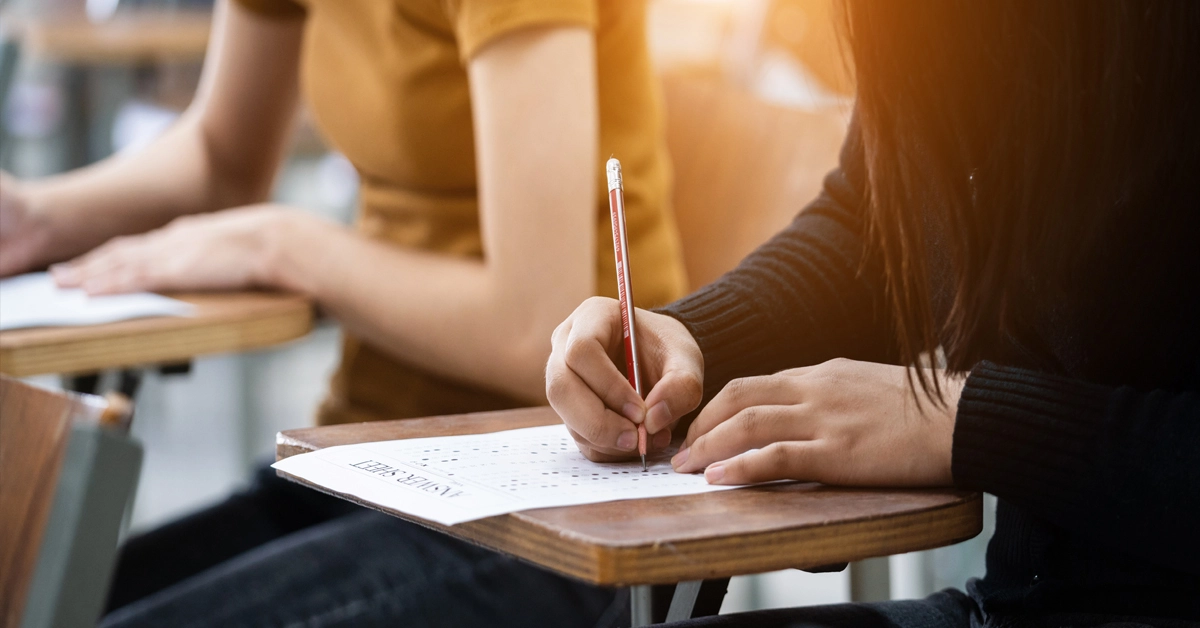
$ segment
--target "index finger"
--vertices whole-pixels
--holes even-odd
[[[630,457],[637,448],[637,435],[635,427],[630,421],[604,406],[600,399],[583,383],[573,371],[560,364],[556,365],[557,357],[552,355],[551,366],[547,371],[547,387],[550,404],[563,420],[577,441],[598,453],[614,456]]]
[[[728,382],[716,396],[708,403],[691,424],[685,439],[685,445],[690,446],[700,437],[712,430],[722,423],[748,408],[758,406],[792,405],[803,401],[791,378],[779,375],[769,375],[735,379]]]
[[[635,423],[641,423],[645,418],[645,404],[627,378],[618,368],[609,352],[623,333],[620,328],[620,318],[609,312],[601,312],[596,314],[581,316],[572,321],[572,325],[563,344],[562,357],[566,365],[603,401],[604,405]]]

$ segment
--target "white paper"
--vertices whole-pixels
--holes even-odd
[[[0,281],[0,330],[47,326],[71,326],[88,325],[155,316],[187,316],[193,313],[194,307],[188,303],[150,293],[137,293],[89,297],[82,289],[59,289],[48,273],[30,273]]]
[[[563,424],[484,434],[385,441],[332,447],[283,459],[272,467],[326,489],[352,496],[373,504],[446,525],[529,509],[632,499],[696,494],[738,487],[708,485],[702,475],[680,474],[673,471],[666,453],[656,455],[648,470],[643,472],[640,462],[594,463],[583,457]]]

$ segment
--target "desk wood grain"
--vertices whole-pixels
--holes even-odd
[[[605,585],[655,584],[756,573],[788,568],[808,568],[943,546],[971,538],[982,529],[982,502],[979,493],[954,490],[883,490],[839,488],[807,483],[758,487],[698,495],[531,510],[447,527],[387,509],[365,505],[582,580]],[[336,445],[384,440],[488,432],[558,423],[558,416],[549,407],[498,412],[299,429],[278,434],[277,459]]]
[[[189,317],[155,317],[92,326],[33,328],[0,332],[0,372],[19,377],[49,373],[76,373],[149,364],[177,362],[207,354],[244,351],[268,347],[307,335],[313,324],[313,306],[307,298],[290,294],[259,292],[239,293],[201,293],[168,295],[196,305],[196,315]]]

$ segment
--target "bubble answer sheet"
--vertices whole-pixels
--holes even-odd
[[[649,468],[643,472],[640,460],[615,463],[593,463],[583,456],[562,424],[491,433],[375,442],[331,447],[279,460],[273,468],[330,491],[445,525],[530,509],[621,500],[696,494],[739,487],[709,485],[702,476],[675,473],[665,452],[648,458]]]

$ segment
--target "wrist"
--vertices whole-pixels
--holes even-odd
[[[5,179],[5,184],[11,186],[10,192],[15,198],[14,203],[20,206],[23,216],[22,237],[27,239],[32,258],[28,261],[34,268],[66,259],[83,251],[63,250],[63,239],[60,229],[56,227],[53,215],[46,209],[50,206],[36,187],[25,182]]]
[[[299,212],[281,208],[272,208],[258,235],[258,252],[255,268],[255,283],[286,291],[300,293],[313,296],[314,288],[307,279],[310,275],[303,266],[307,257],[300,252],[312,252],[312,218]]]

